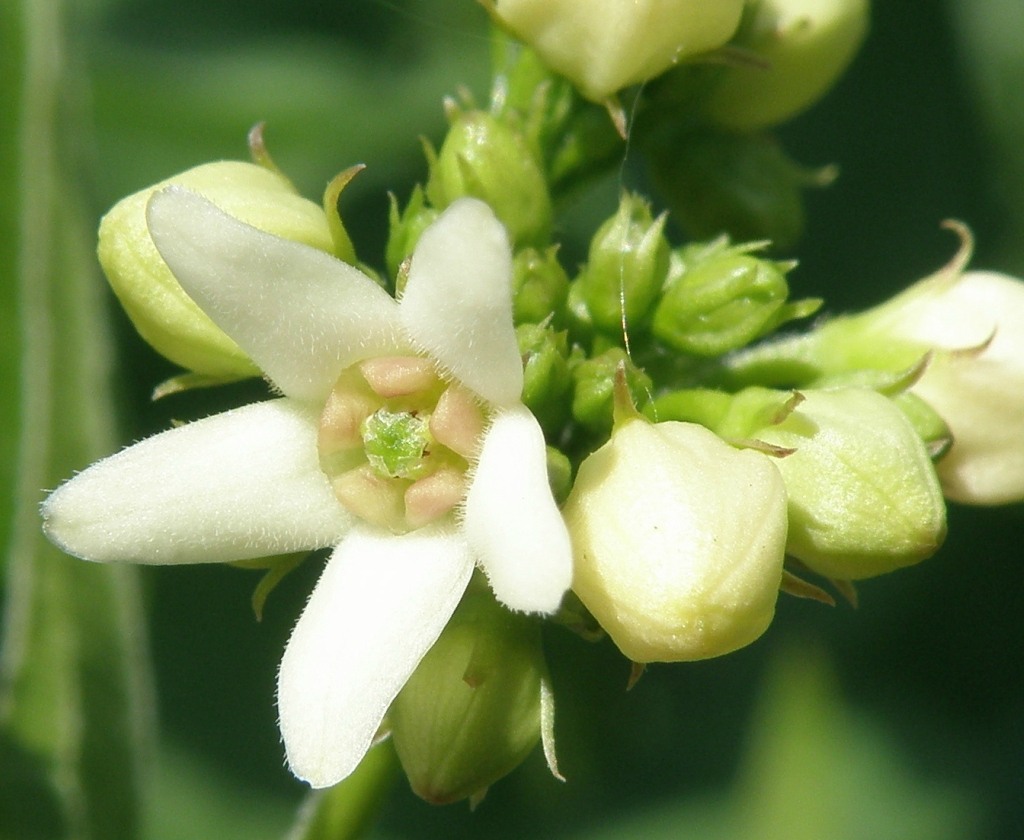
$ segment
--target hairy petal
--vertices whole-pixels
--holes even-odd
[[[408,282],[400,303],[400,319],[413,340],[458,379],[484,399],[499,405],[514,405],[520,398],[523,383],[522,364],[513,327],[511,296],[511,252],[505,230],[487,205],[477,199],[467,198],[454,201],[422,235],[413,254]]]
[[[513,610],[549,613],[556,611],[572,580],[572,554],[567,530],[552,495],[547,476],[545,443],[542,431],[533,416],[523,405],[498,413],[483,442],[479,460],[465,504],[465,532],[498,600]]]
[[[237,220],[197,194],[173,185],[152,195],[147,210],[149,230],[156,247],[184,290],[220,328],[239,344],[284,394],[298,399],[319,400],[326,397],[342,369],[374,354],[392,353],[404,345],[397,328],[396,301],[359,270],[309,246],[266,233]]]
[[[291,772],[316,788],[331,786],[350,774],[367,751],[392,701],[448,622],[474,570],[472,556],[462,537],[452,530],[425,529],[400,536],[358,525],[334,551],[292,635],[281,663],[278,686],[280,724]]]
[[[282,399],[248,405],[155,435],[93,465],[57,489],[41,506],[47,536],[65,551],[88,560],[138,562],[152,564],[227,562],[332,545],[349,529],[351,517],[337,502],[316,457],[316,417],[306,406],[291,400]]]

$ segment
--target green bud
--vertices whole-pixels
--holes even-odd
[[[730,64],[719,76],[705,103],[708,117],[720,126],[743,131],[764,128],[783,122],[810,106],[826,93],[851,62],[867,33],[869,13],[869,0],[757,0],[750,7],[732,44],[751,53],[763,62],[762,67],[750,62]]]
[[[582,295],[596,327],[607,332],[622,332],[624,321],[626,327],[638,325],[645,319],[661,289],[669,270],[670,248],[663,234],[667,216],[663,213],[656,219],[652,218],[650,207],[640,196],[623,193],[617,212],[600,226],[591,241],[588,262],[580,277]]]
[[[389,226],[389,233],[385,251],[386,266],[390,277],[398,278],[403,261],[411,256],[422,232],[438,218],[439,211],[426,205],[426,200],[422,187],[417,185],[414,189],[408,203],[403,211],[399,211],[398,202],[394,195],[390,195]],[[399,282],[397,291],[401,292],[404,284]]]
[[[772,459],[758,452],[733,449],[706,428],[692,423],[669,422],[652,424],[635,417],[618,423],[609,441],[582,463],[564,512],[575,556],[573,589],[627,658],[637,662],[697,660],[725,654],[754,641],[765,631],[773,616],[782,573],[787,524],[785,488]]]
[[[624,367],[627,386],[634,403],[641,406],[648,402],[653,389],[653,383],[650,377],[635,365],[622,348],[612,347],[599,355],[579,363],[573,370],[574,388],[572,404],[572,413],[575,419],[584,426],[596,432],[608,432],[612,426],[614,403],[614,387],[616,372],[620,366]]]
[[[795,244],[805,224],[801,190],[805,187],[826,185],[834,178],[831,170],[807,171],[789,160],[776,141],[768,136],[699,130],[687,132],[674,143],[652,148],[651,165],[654,179],[674,215],[695,239],[705,239],[727,232],[734,240],[770,240],[777,250],[787,250]]]
[[[568,457],[558,449],[551,446],[546,446],[548,481],[554,498],[557,504],[562,504],[568,496],[572,486],[573,471],[572,464]]]
[[[533,324],[522,324],[515,329],[520,352],[524,359],[524,383],[522,393],[522,401],[536,417],[544,429],[559,429],[567,418],[569,406],[567,397],[573,384],[568,358],[569,353],[566,334]]]
[[[516,253],[513,262],[513,315],[516,324],[545,322],[550,317],[556,323],[562,321],[568,292],[569,281],[566,273],[558,261],[556,246],[542,251],[532,248],[526,248]]]
[[[652,329],[656,337],[676,350],[700,356],[718,356],[744,346],[774,330],[786,316],[786,303],[789,291],[785,275],[792,264],[760,259],[743,252],[744,247],[727,250],[715,258],[703,261],[691,270],[684,270],[667,289],[655,310]]]
[[[426,195],[436,208],[443,209],[460,196],[474,196],[488,203],[508,230],[515,245],[540,244],[547,239],[551,225],[552,209],[543,171],[533,150],[521,132],[507,123],[481,110],[455,114],[441,149],[431,161]]]
[[[634,0],[626,4],[615,0],[511,0],[484,0],[484,4],[498,23],[515,34],[535,50],[551,67],[571,80],[588,99],[602,102],[622,88],[652,78],[685,58],[721,47],[731,37],[739,22],[744,0],[672,0]]]
[[[924,400],[912,392],[903,392],[891,398],[894,404],[902,411],[924,443],[929,454],[933,461],[941,459],[948,451],[953,442],[953,436],[949,427],[942,417]]]
[[[541,683],[546,671],[537,622],[525,616],[514,614],[498,605],[489,592],[471,590],[393,703],[389,713],[394,746],[414,792],[429,803],[442,804],[482,795],[488,787],[520,764],[539,740]]]
[[[789,500],[790,525],[787,551],[816,572],[837,579],[850,580],[875,576],[915,563],[932,555],[941,544],[946,534],[945,507],[939,483],[927,449],[909,419],[887,398],[869,389],[849,388],[829,391],[813,390],[800,391],[804,399],[779,423],[761,428],[755,436],[770,444],[796,450],[775,462],[785,481]]]
[[[109,283],[138,332],[156,350],[177,364],[209,378],[230,380],[256,375],[260,372],[243,351],[186,295],[157,251],[147,229],[145,212],[151,194],[172,183],[195,191],[232,216],[267,232],[329,252],[335,247],[323,208],[299,196],[286,178],[260,165],[238,162],[215,162],[196,167],[121,200],[102,220],[99,231],[98,256]]]

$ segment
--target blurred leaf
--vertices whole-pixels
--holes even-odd
[[[750,732],[750,741],[731,796],[688,797],[674,800],[585,834],[586,840],[616,840],[636,837],[657,840],[691,837],[703,840],[764,840],[768,838],[803,840],[967,840],[983,836],[984,816],[981,806],[966,790],[924,779],[913,770],[876,722],[857,715],[845,705],[821,652],[803,644],[784,647],[769,672]]]
[[[815,647],[792,644],[778,656],[763,690],[737,792],[738,831],[732,836],[742,838],[784,837],[788,840],[890,840],[962,840],[979,836],[980,806],[966,791],[920,778],[908,765],[901,754],[873,722],[858,716],[845,706],[824,657]]]
[[[175,746],[164,746],[159,752],[153,792],[147,801],[145,829],[142,835],[146,840],[269,840],[281,837],[289,824],[294,808],[291,801],[231,778],[220,769]]]
[[[286,840],[351,840],[363,836],[377,815],[381,804],[391,787],[397,772],[398,764],[394,750],[389,742],[384,742],[369,751],[353,774],[331,788],[313,791],[306,797],[296,823]]]
[[[82,205],[79,149],[85,128],[74,106],[85,100],[69,80],[82,78],[62,44],[63,4],[50,0],[25,0],[0,6],[0,52],[5,58],[2,94],[13,118],[4,128],[2,171],[4,305],[0,312],[4,374],[10,374],[1,438],[16,442],[6,507],[13,514],[5,534],[5,608],[0,666],[0,763],[4,768],[1,835],[6,838],[61,837],[114,839],[135,837],[139,818],[141,752],[147,741],[150,701],[138,586],[134,569],[95,566],[64,556],[42,537],[38,509],[43,491],[115,446],[108,375],[111,367],[103,310],[102,285],[96,276],[91,229]]]

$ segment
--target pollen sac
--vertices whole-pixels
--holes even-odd
[[[467,388],[443,380],[430,360],[416,356],[373,357],[343,371],[326,401],[318,432],[318,450],[321,469],[328,477],[339,503],[359,518],[399,534],[447,517],[464,498],[467,487],[466,473],[488,419],[484,409]]]

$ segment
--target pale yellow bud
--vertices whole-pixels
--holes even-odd
[[[603,101],[622,88],[657,76],[684,59],[718,48],[728,41],[738,27],[744,0],[569,0],[485,0],[485,4],[497,20],[536,51],[551,68],[569,78],[588,99]]]
[[[624,654],[635,662],[696,660],[728,653],[757,639],[771,622],[781,579],[787,528],[785,485],[771,459],[759,452],[735,450],[701,425],[678,422],[652,424],[635,417],[619,424],[608,443],[584,461],[564,510],[572,539],[575,560],[573,589]]]
[[[213,378],[239,378],[260,373],[242,350],[186,295],[155,247],[146,224],[146,206],[153,193],[169,185],[180,185],[200,194],[231,215],[266,232],[331,252],[334,246],[326,216],[320,206],[298,195],[288,180],[276,172],[255,164],[225,161],[198,166],[121,200],[102,220],[99,232],[98,256],[112,288],[140,335],[159,352],[180,366]]]

